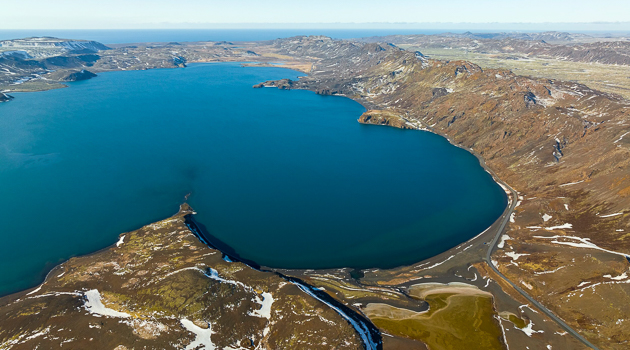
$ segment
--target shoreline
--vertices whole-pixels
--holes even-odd
[[[224,254],[246,263],[251,266],[255,266],[268,268],[280,271],[327,271],[347,269],[362,271],[374,269],[385,270],[394,270],[403,267],[407,267],[428,262],[438,257],[446,254],[456,249],[461,246],[474,241],[491,228],[505,215],[510,203],[510,199],[506,194],[507,204],[501,215],[484,230],[444,251],[425,259],[415,261],[407,264],[403,264],[385,268],[375,266],[364,268],[355,268],[346,266],[327,268],[301,268],[295,269],[291,268],[271,267],[259,265],[254,261],[241,257],[234,252],[232,248],[219,241],[215,249],[219,250]],[[425,127],[423,128],[410,128],[410,130],[429,132],[444,138],[452,145],[462,149],[475,156],[484,170],[490,174],[494,182],[500,186],[502,182],[494,172],[485,163],[482,157],[472,149],[466,147],[456,143],[451,138],[444,134],[437,131],[431,127]],[[296,72],[302,72],[284,64],[272,65],[247,65],[250,61],[231,61],[199,62],[191,61],[190,63],[197,65],[210,64],[239,64],[243,67],[266,68],[278,68],[287,69]],[[323,95],[325,96],[347,98],[361,105],[367,111],[374,107],[368,102],[361,99],[357,99],[341,94]],[[112,246],[107,246],[96,251],[85,254],[77,255],[80,256],[88,256],[108,249]],[[49,90],[29,91],[18,92],[18,94],[33,92],[41,92],[54,90],[56,89],[47,89]],[[167,69],[186,68],[186,67],[161,67],[149,69]],[[127,70],[117,70],[113,71],[102,72],[104,73],[117,72],[124,72]],[[312,90],[299,88],[299,90],[305,90],[318,93]],[[215,245],[217,238],[213,237]],[[71,87],[68,84],[64,87]]]
[[[503,188],[506,193],[508,203],[501,216],[484,231],[462,243],[439,254],[415,263],[382,270],[378,269],[362,269],[361,274],[376,271],[383,272],[394,271],[398,269],[416,267],[418,271],[428,270],[443,264],[444,272],[448,266],[452,269],[465,263],[470,266],[476,262],[485,262],[502,280],[506,282],[522,296],[531,301],[537,309],[542,311],[564,329],[569,328],[568,331],[581,342],[590,347],[596,348],[562,321],[558,322],[557,316],[543,306],[512,282],[502,273],[498,269],[492,259],[492,254],[498,249],[497,245],[503,233],[510,228],[509,219],[517,205],[519,198],[519,193],[502,180],[493,170],[489,168],[484,159],[473,149],[456,143],[453,139],[431,127],[420,128],[416,126],[415,130],[427,131],[446,138],[450,144],[463,149],[474,155],[478,160],[483,169],[491,175],[494,182]],[[284,271],[306,276],[312,272],[316,273],[337,272],[346,276],[349,268],[307,270],[303,269],[273,269],[273,271]],[[418,273],[415,280],[399,284],[390,284],[388,288],[394,288],[412,283],[418,283],[419,279],[454,280],[453,275],[441,272],[435,272],[436,276],[429,278]],[[352,279],[363,288],[369,287],[370,279],[362,276]],[[349,97],[342,94],[336,94],[332,96],[339,96],[349,98],[358,103],[368,110],[375,106],[368,106],[369,102]],[[474,245],[473,249],[466,254],[461,255],[448,263],[452,258],[465,251]],[[282,65],[274,65],[273,68],[284,68],[296,71],[296,69]],[[44,283],[50,275],[59,265],[57,265],[47,274]],[[215,63],[213,62],[193,62],[197,63]],[[307,87],[301,89],[313,91]],[[99,251],[108,249],[112,246],[99,250]],[[223,249],[217,249],[223,253]]]

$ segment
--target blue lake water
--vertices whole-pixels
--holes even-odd
[[[16,99],[0,107],[0,295],[36,285],[51,267],[72,256],[93,252],[116,242],[118,234],[175,214],[185,195],[192,192],[189,202],[198,212],[197,218],[211,234],[234,249],[238,255],[266,266],[291,268],[366,267],[391,267],[416,262],[446,250],[480,233],[499,217],[507,204],[504,192],[481,167],[474,156],[432,133],[358,124],[357,119],[365,109],[360,104],[343,97],[321,96],[309,91],[251,88],[254,83],[272,79],[295,78],[300,73],[280,68],[245,68],[235,64],[195,64],[187,68],[105,73],[89,81],[71,83],[69,88],[44,92],[16,94]]]

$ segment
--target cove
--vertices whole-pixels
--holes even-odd
[[[90,253],[115,243],[119,234],[172,215],[189,192],[189,203],[198,213],[194,219],[203,224],[208,233],[240,257],[267,267],[291,268],[374,267],[388,268],[413,263],[444,251],[482,232],[500,216],[508,202],[504,192],[471,154],[448,143],[446,139],[432,133],[360,124],[356,121],[365,108],[350,99],[297,90],[253,89],[252,85],[267,80],[296,77],[300,73],[280,68],[248,68],[232,63],[192,65],[188,68],[104,73],[89,81],[71,83],[69,88],[37,93],[16,94],[16,99],[0,107],[0,296],[36,285],[50,268],[72,256]]]

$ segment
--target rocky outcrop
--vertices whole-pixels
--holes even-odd
[[[64,78],[61,80],[67,82],[78,81],[87,80],[97,76],[97,75],[87,70],[81,70],[79,71],[73,72],[68,75]]]
[[[13,97],[4,93],[0,93],[0,103],[5,102],[7,102],[14,98]]]
[[[186,65],[187,61],[185,57],[179,56],[173,58],[173,63],[176,67],[180,67],[181,68],[186,67]]]
[[[285,90],[288,90],[292,88],[294,83],[292,80],[288,79],[280,79],[282,80],[272,81],[268,81],[254,85],[253,88],[274,87]]]
[[[0,349],[59,349],[59,344],[80,349],[92,348],[115,349],[191,349],[195,348],[218,349],[363,349],[362,342],[350,324],[333,310],[274,273],[257,271],[241,263],[224,261],[221,253],[201,243],[186,224],[186,216],[193,213],[185,204],[178,215],[121,235],[114,246],[95,254],[71,259],[50,272],[45,282],[36,289],[0,299]]]
[[[621,349],[629,339],[622,323],[616,322],[629,313],[630,291],[626,257],[630,256],[630,147],[630,102],[618,96],[600,92],[576,83],[518,76],[508,70],[486,69],[464,61],[447,62],[427,59],[391,46],[300,37],[280,41],[274,44],[286,55],[307,55],[318,58],[314,63],[313,73],[293,83],[293,87],[318,91],[334,89],[372,109],[361,117],[360,122],[401,127],[400,110],[408,122],[429,126],[431,130],[447,137],[455,144],[471,150],[484,159],[487,166],[520,194],[517,210],[507,225],[506,240],[491,258],[500,270],[591,341],[602,348]],[[385,272],[401,281],[413,280],[423,273],[421,266]],[[585,288],[589,290],[589,307],[584,306]],[[380,286],[378,272],[371,279]],[[593,260],[582,258],[597,255]]]
[[[403,129],[410,129],[415,128],[399,114],[392,111],[382,110],[369,110],[362,114],[358,120],[361,124],[366,124],[385,125]]]

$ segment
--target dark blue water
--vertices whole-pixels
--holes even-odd
[[[0,40],[14,39],[35,36],[51,36],[60,38],[93,40],[106,44],[152,42],[221,41],[255,41],[270,40],[300,35],[324,35],[339,39],[343,39],[400,34],[436,34],[451,31],[449,30],[415,29],[177,29],[141,30],[86,30],[30,29],[28,30],[0,30]],[[452,30],[452,32],[465,32],[465,30]]]
[[[431,133],[360,124],[356,121],[365,108],[344,97],[320,96],[308,91],[285,91],[271,88],[253,89],[252,84],[271,79],[296,78],[297,72],[279,68],[244,68],[236,64],[197,64],[187,68],[105,73],[92,80],[73,83],[69,88],[44,92],[17,94],[14,101],[0,105],[0,295],[38,284],[50,267],[72,256],[91,252],[115,243],[119,234],[174,214],[187,193],[192,193],[190,204],[198,211],[197,220],[239,255],[263,265],[290,268],[360,267],[390,267],[412,263],[442,252],[478,234],[499,217],[507,202],[503,191],[480,166],[475,157]]]

